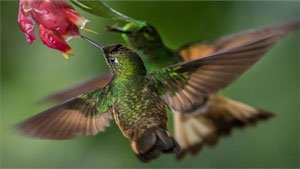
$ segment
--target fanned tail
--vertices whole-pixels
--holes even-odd
[[[207,111],[194,114],[195,115],[184,115],[183,113],[177,112],[174,113],[175,137],[181,148],[181,151],[177,154],[177,158],[180,159],[184,157],[187,152],[194,154],[198,153],[204,145],[215,145],[220,137],[225,135],[229,135],[233,128],[256,124],[259,121],[268,119],[274,115],[268,112],[262,111],[245,104],[232,100],[223,97],[212,95],[209,99]]]

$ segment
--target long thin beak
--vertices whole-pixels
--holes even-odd
[[[99,49],[103,52],[103,46],[102,46],[96,42],[86,37],[81,35],[81,38],[90,43]]]
[[[121,27],[111,26],[106,26],[106,27],[108,31],[120,33],[131,34],[131,32],[123,29]]]

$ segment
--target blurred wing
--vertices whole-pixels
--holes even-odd
[[[169,107],[178,112],[187,113],[187,114],[195,112],[199,108],[203,107],[206,102],[208,94],[216,92],[225,87],[238,77],[263,56],[274,43],[275,43],[279,36],[279,34],[274,34],[272,35],[265,36],[251,42],[236,48],[219,53],[205,58],[199,59],[189,62],[180,63],[152,73],[148,76],[152,78],[157,88],[161,93],[162,97],[169,106]]]
[[[251,31],[249,31],[233,35],[231,35],[209,42],[197,42],[189,43],[180,48],[178,52],[182,59],[187,61],[189,60],[193,60],[206,57],[215,53],[230,49],[235,48],[242,45],[243,44],[248,43],[259,38],[263,36],[267,36],[275,33],[280,34],[280,37],[282,37],[291,31],[294,31],[300,28],[300,20],[296,21],[285,23],[271,26]]]
[[[110,111],[110,106],[105,96],[107,95],[107,88],[102,88],[104,89],[99,89],[68,101],[59,105],[53,107],[32,117],[17,125],[17,129],[26,135],[33,137],[48,139],[69,139],[73,138],[77,136],[83,136],[94,135],[100,132],[105,130],[105,128],[109,126],[109,122],[112,117],[112,113]]]
[[[111,81],[112,76],[109,72],[109,74],[100,75],[96,77],[84,82],[77,85],[61,91],[54,93],[43,99],[42,98],[42,102],[51,100],[59,102],[63,102],[70,99],[75,97],[86,92],[95,90],[105,86]]]

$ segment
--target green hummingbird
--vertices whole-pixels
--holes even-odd
[[[94,135],[102,131],[109,126],[109,122],[113,117],[124,136],[130,140],[132,150],[142,162],[147,162],[155,158],[162,153],[171,153],[180,154],[180,140],[174,139],[167,129],[167,110],[169,109],[176,114],[180,114],[187,118],[194,116],[202,116],[199,120],[204,123],[199,123],[197,120],[191,121],[190,126],[197,132],[191,131],[189,133],[191,141],[199,141],[197,135],[205,136],[210,135],[210,140],[204,140],[208,143],[212,144],[216,141],[212,135],[211,128],[205,126],[204,124],[211,127],[215,126],[224,127],[217,132],[223,133],[227,133],[228,129],[226,123],[233,125],[241,126],[254,123],[258,119],[266,119],[272,116],[271,113],[260,111],[243,104],[233,104],[239,109],[243,109],[242,113],[236,112],[227,118],[218,117],[219,114],[206,114],[210,111],[214,112],[216,107],[211,107],[210,104],[214,104],[214,100],[222,102],[222,100],[211,94],[225,87],[239,76],[262,57],[278,39],[281,35],[279,32],[263,36],[237,47],[202,58],[187,62],[182,62],[162,68],[156,71],[148,72],[140,56],[133,50],[119,44],[103,47],[91,40],[85,37],[82,38],[94,45],[104,53],[106,61],[109,66],[112,77],[109,83],[103,87],[80,95],[65,102],[38,114],[22,122],[17,126],[20,131],[26,135],[34,137],[49,139],[69,139],[78,136]],[[209,121],[204,118],[205,116],[220,119],[217,121]]]
[[[138,52],[142,56],[148,70],[152,71],[183,61],[189,61],[207,57],[211,55],[221,53],[224,51],[236,48],[267,35],[278,34],[276,42],[290,32],[298,29],[300,25],[300,20],[290,22],[267,27],[223,37],[214,41],[198,42],[192,42],[185,45],[177,50],[172,50],[164,44],[157,30],[152,26],[146,23],[139,24],[133,23],[128,23],[122,28],[114,26],[109,28],[110,31],[119,32],[130,45],[130,47]],[[229,134],[234,127],[242,127],[246,125],[254,123],[264,118],[264,112],[253,107],[224,97],[218,96],[213,92],[203,97],[193,98],[192,102],[207,100],[199,107],[205,107],[202,113],[197,113],[187,116],[185,112],[177,113],[173,114],[174,122],[174,135],[182,150],[177,155],[178,158],[182,158],[188,152],[195,154],[205,145],[215,144],[220,136]],[[111,80],[113,74],[105,74],[64,91],[56,93],[47,98],[59,101],[64,101],[84,92],[100,88],[108,84]],[[171,101],[171,104],[179,106],[185,102],[189,105],[190,100],[185,97],[186,93],[174,98],[177,101]],[[206,73],[207,79],[206,86],[216,85],[216,82],[209,81],[209,79],[216,78],[223,79],[226,73],[222,76],[212,73]],[[204,134],[193,125],[200,125],[206,130],[206,134]],[[250,112],[257,112],[250,116],[246,114]],[[254,47],[251,52],[256,52]]]

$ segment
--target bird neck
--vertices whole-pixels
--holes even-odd
[[[113,71],[114,79],[119,81],[119,80],[124,82],[127,81],[137,81],[135,80],[145,76],[147,72],[145,67],[143,63],[144,62],[137,62],[139,63],[129,64],[122,66],[122,68],[116,69]]]
[[[127,87],[134,88],[142,83],[143,83],[144,77],[145,76],[139,75],[135,76],[131,75],[114,75],[112,82],[113,83],[115,87],[123,88]]]

